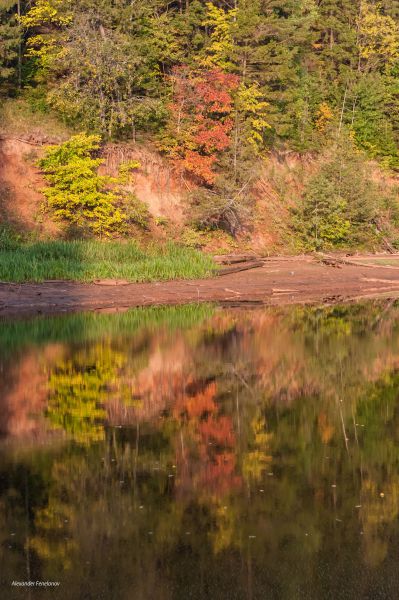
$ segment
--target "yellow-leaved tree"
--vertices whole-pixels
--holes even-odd
[[[30,36],[27,43],[27,56],[33,57],[38,61],[39,67],[39,75],[44,76],[46,72],[50,69],[55,60],[61,56],[66,50],[63,44],[65,40],[65,35],[64,30],[72,21],[72,14],[68,9],[68,4],[60,0],[36,0],[31,6],[25,15],[20,16],[20,22],[23,28],[30,32]]]
[[[237,8],[225,10],[216,6],[209,2],[206,5],[206,17],[202,24],[210,29],[210,43],[205,49],[205,57],[201,58],[201,64],[209,68],[216,67],[226,71],[231,71],[235,69],[234,58],[235,53],[234,32],[236,26]]]
[[[362,0],[360,15],[358,21],[358,40],[359,62],[359,70],[366,72],[380,68],[385,71],[389,71],[399,58],[399,26],[393,18],[384,14],[380,3],[373,3],[367,0]]]
[[[242,83],[238,90],[236,98],[236,105],[238,114],[241,118],[242,124],[242,132],[246,142],[249,143],[255,154],[259,154],[264,147],[264,134],[270,127],[267,118],[269,103],[264,100],[264,96],[257,83],[247,84]]]

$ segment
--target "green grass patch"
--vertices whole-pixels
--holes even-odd
[[[121,279],[133,282],[145,282],[208,277],[214,273],[216,266],[210,257],[194,249],[170,243],[163,245],[153,245],[144,249],[134,242],[69,241],[35,242],[22,244],[17,241],[11,243],[0,238],[0,280],[8,282],[42,282],[46,280],[69,280],[87,282],[99,279]]]

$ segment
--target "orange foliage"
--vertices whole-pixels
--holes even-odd
[[[224,73],[218,69],[193,73],[186,65],[174,69],[171,77],[174,91],[173,100],[170,106],[170,113],[171,117],[170,130],[174,139],[173,153],[177,164],[186,171],[194,175],[203,183],[210,185],[214,183],[216,175],[214,168],[220,153],[228,149],[231,144],[230,134],[233,127],[233,121],[230,116],[234,107],[233,95],[239,84],[239,78],[235,75]]]
[[[216,176],[212,168],[216,160],[216,156],[204,156],[194,151],[186,150],[182,159],[175,161],[180,167],[194,175],[208,184],[213,184],[215,180]]]

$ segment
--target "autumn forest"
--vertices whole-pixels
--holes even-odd
[[[234,2],[91,0],[1,0],[0,5],[0,92],[4,108],[3,119],[22,107],[31,115],[46,115],[67,128],[58,153],[42,158],[41,168],[48,173],[47,206],[58,219],[93,235],[132,235],[132,226],[145,231],[151,216],[145,203],[132,193],[121,193],[121,186],[140,169],[140,161],[128,157],[121,166],[118,182],[100,179],[98,149],[111,144],[138,144],[163,157],[186,191],[182,201],[185,227],[183,239],[191,246],[202,246],[215,231],[237,239],[243,232],[260,231],[273,227],[278,231],[280,245],[298,249],[396,246],[399,220],[395,174],[399,168],[399,2],[395,0],[240,0]],[[294,185],[273,172],[290,157],[295,162]],[[262,191],[263,180],[272,186],[277,208],[272,219],[263,204],[271,204]],[[67,177],[73,171],[74,184]]]

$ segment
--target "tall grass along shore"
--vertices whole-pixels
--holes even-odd
[[[211,276],[215,270],[215,265],[210,257],[196,250],[171,243],[163,245],[152,245],[144,249],[135,242],[59,241],[21,243],[4,239],[0,241],[0,280],[4,282],[42,282],[48,280],[68,280],[88,282],[100,279],[121,279],[133,282],[146,282],[179,279],[201,278]]]

